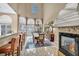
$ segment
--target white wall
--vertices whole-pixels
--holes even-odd
[[[12,22],[12,18],[10,16],[6,15],[2,15],[1,17],[0,15],[0,23],[7,23],[11,24]]]
[[[44,24],[47,24],[49,21],[54,20],[55,20],[55,19],[57,16],[60,10],[64,8],[65,4],[63,3],[45,3],[44,6],[44,11],[43,16],[44,14],[43,18],[44,16]]]

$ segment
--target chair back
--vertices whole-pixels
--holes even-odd
[[[15,46],[16,38],[12,38],[11,43],[11,51],[13,52],[15,48]]]
[[[15,41],[14,45],[13,43],[14,49],[15,50],[18,48],[16,47],[20,47],[20,41],[21,43],[20,39],[21,41],[20,37],[22,37],[17,35],[18,36],[14,37]]]
[[[25,37],[26,37],[25,33],[23,33],[23,45],[25,42]]]
[[[23,45],[25,42],[25,33],[21,33],[21,41]]]
[[[21,55],[20,54],[21,48],[21,43],[22,37],[19,33],[18,37],[17,48],[17,56]]]
[[[44,40],[44,34],[39,34],[39,40]]]
[[[22,35],[19,35],[19,47],[21,45],[22,37]]]

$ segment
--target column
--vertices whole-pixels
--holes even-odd
[[[27,25],[28,17],[26,17],[26,27]]]
[[[42,29],[43,27],[42,31],[44,32],[44,21],[42,17],[41,21],[42,19],[42,27],[43,25]]]
[[[36,25],[36,18],[34,18],[34,25]]]

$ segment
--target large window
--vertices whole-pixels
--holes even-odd
[[[12,24],[8,24],[4,23],[6,24],[0,24],[1,26],[1,35],[3,35],[11,33],[11,26],[10,25]]]
[[[42,20],[40,19],[36,19],[36,27],[35,25],[36,30],[38,33],[42,32],[42,28],[43,28],[42,24]]]
[[[26,18],[21,16],[19,18],[19,31],[22,32],[26,32]]]
[[[27,23],[27,31],[28,35],[32,35],[32,34],[35,30],[33,29],[35,29],[34,25],[35,23],[33,18],[28,18]]]
[[[36,24],[42,25],[42,20],[40,19],[36,19]]]
[[[29,35],[30,35],[35,32],[40,33],[41,33],[43,28],[42,24],[42,20],[40,19],[28,18],[27,25],[27,33],[29,33]]]
[[[35,14],[39,12],[39,8],[38,8],[37,4],[32,4],[32,14]]]
[[[0,35],[4,35],[8,34],[12,32],[11,27],[12,20],[10,16],[6,15],[2,15],[1,17],[0,15]]]

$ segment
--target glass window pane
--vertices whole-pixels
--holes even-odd
[[[26,18],[21,16],[19,18],[19,31],[22,32],[26,32]]]
[[[32,4],[32,14],[34,14],[38,12],[39,10],[37,4]]]

